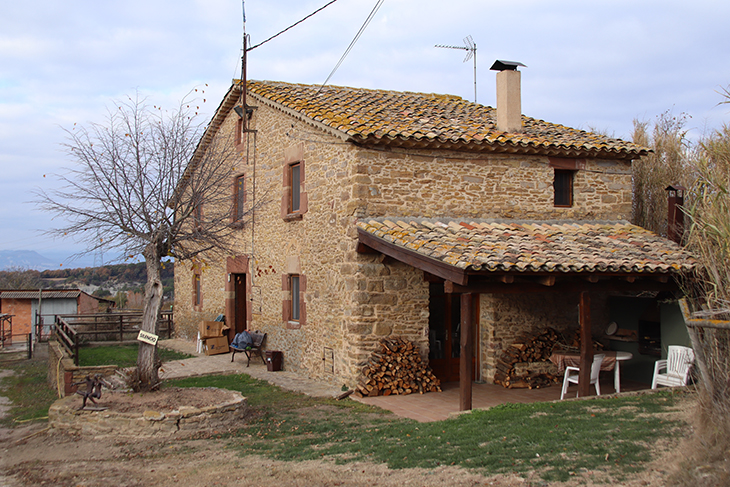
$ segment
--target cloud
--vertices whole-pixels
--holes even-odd
[[[499,2],[479,0],[387,0],[330,82],[339,85],[396,90],[450,93],[472,101],[474,94],[473,64],[463,62],[464,51],[434,48],[434,44],[461,45],[468,34],[477,42],[477,101],[493,106],[495,97],[494,73],[488,70],[495,58],[521,61],[529,66],[523,70],[523,112],[530,116],[583,129],[594,127],[627,138],[634,118],[650,119],[667,109],[690,114],[697,132],[728,120],[728,107],[716,107],[721,98],[716,91],[730,82],[727,20],[730,16],[730,2],[699,0],[694,2],[617,0],[609,2],[522,0]],[[242,4],[225,0],[131,0],[119,2],[37,0],[4,4],[0,25],[0,156],[5,186],[0,186],[0,208],[23,217],[2,222],[8,231],[31,235],[33,229],[50,224],[32,206],[19,204],[35,185],[52,183],[39,177],[71,164],[61,147],[65,128],[102,120],[113,101],[139,91],[154,103],[172,106],[194,87],[208,85],[201,113],[210,118],[234,78],[239,77],[242,40]],[[340,0],[308,20],[250,53],[248,77],[302,83],[323,83],[374,6],[376,1]],[[327,0],[247,0],[247,32],[255,45],[323,6]]]

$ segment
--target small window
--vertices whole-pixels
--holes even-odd
[[[291,297],[291,313],[290,320],[299,322],[300,318],[300,280],[299,275],[290,275]]]
[[[283,294],[282,309],[282,321],[286,329],[299,329],[306,324],[306,301],[303,299],[306,292],[306,276],[299,274],[282,274],[282,291],[286,294]]]
[[[296,158],[292,157],[283,164],[283,191],[281,203],[281,215],[284,220],[291,221],[302,220],[304,215],[308,210],[308,203],[305,178],[305,161],[299,157]]]
[[[301,192],[301,163],[296,163],[289,166],[290,170],[291,191],[290,213],[294,213],[299,212],[301,199],[300,200]]]
[[[554,181],[553,185],[554,189],[554,206],[559,207],[571,207],[573,204],[573,183],[575,171],[572,170],[556,169],[554,171]]]
[[[238,221],[243,219],[245,208],[245,176],[241,175],[236,177],[234,185],[234,221]]]

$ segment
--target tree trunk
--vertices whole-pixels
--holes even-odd
[[[151,243],[146,246],[143,254],[146,262],[147,280],[145,287],[144,309],[142,318],[141,329],[146,332],[158,335],[158,318],[162,302],[163,288],[161,280],[161,258],[158,245]],[[151,390],[159,384],[158,370],[160,365],[157,353],[157,347],[140,341],[137,364],[139,377],[139,388],[143,391]]]

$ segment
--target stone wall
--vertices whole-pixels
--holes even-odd
[[[49,386],[57,390],[60,397],[74,394],[80,387],[74,384],[85,380],[88,375],[94,375],[99,374],[103,377],[109,377],[115,374],[118,369],[117,365],[86,367],[76,366],[73,361],[65,352],[59,343],[55,341],[50,341],[48,345],[48,355],[49,359],[48,366],[48,380]]]
[[[506,348],[510,346],[520,336],[540,332],[549,327],[553,328],[567,336],[579,329],[579,293],[559,293],[547,291],[543,293],[492,295],[480,294],[480,372],[482,380],[492,383],[496,369],[496,360]],[[591,293],[591,322],[592,334],[596,339],[603,334],[608,324],[608,295]]]
[[[231,398],[222,403],[204,407],[181,406],[177,410],[164,412],[152,409],[142,412],[118,412],[109,410],[95,411],[79,410],[72,397],[60,399],[49,408],[49,425],[54,428],[97,437],[113,436],[139,438],[161,436],[183,436],[215,431],[220,432],[233,431],[245,423],[251,413],[247,400],[237,391],[227,391]],[[105,398],[113,403],[115,393],[108,393]]]
[[[264,205],[255,212],[255,221],[241,230],[236,242],[239,256],[249,256],[248,289],[250,293],[248,328],[268,332],[267,349],[284,351],[284,368],[302,372],[314,378],[354,385],[360,366],[373,350],[378,338],[392,334],[415,340],[426,357],[428,346],[428,286],[421,271],[381,256],[356,253],[357,235],[354,224],[358,218],[389,216],[526,219],[627,219],[631,210],[631,174],[629,161],[587,160],[585,169],[577,172],[574,183],[575,204],[570,208],[553,207],[553,171],[546,156],[480,155],[442,151],[371,150],[357,147],[308,123],[285,114],[253,97],[248,104],[258,105],[251,121],[252,132],[241,146],[241,173],[246,176],[247,205]],[[570,309],[552,316],[561,303],[544,313],[529,306],[531,298],[482,297],[482,325],[481,351],[484,376],[489,376],[492,356],[512,334],[530,324],[555,323],[564,327],[572,318]],[[192,308],[192,265],[182,263],[175,268],[176,303],[175,307],[177,336],[194,339],[198,321],[215,317],[225,309],[227,273],[225,261],[201,258],[202,308]],[[308,210],[299,218],[281,218],[285,160],[290,154],[300,154],[305,167],[302,188]],[[290,294],[281,284],[289,273],[306,277],[304,296],[305,318],[301,324],[284,322],[282,309]],[[237,116],[230,114],[219,132],[225,138],[235,129]],[[521,319],[524,312],[530,320]]]
[[[199,270],[201,278],[202,300],[202,308],[196,309],[192,306],[193,294],[192,282],[193,276],[193,270],[190,262],[186,261],[176,264],[174,277],[175,293],[174,315],[175,323],[174,333],[176,337],[189,340],[196,340],[200,321],[212,321],[220,314],[224,314],[225,284],[226,276],[224,270],[217,262],[205,263],[200,265]]]
[[[569,208],[553,207],[553,171],[546,156],[521,155],[496,155],[476,156],[454,153],[429,153],[424,151],[396,152],[361,151],[355,192],[362,200],[361,216],[409,216],[469,218],[615,220],[630,218],[632,195],[630,161],[587,160],[585,169],[577,171],[574,180],[574,205]]]

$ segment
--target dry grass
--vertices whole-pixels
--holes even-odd
[[[687,288],[695,309],[700,310],[702,318],[730,323],[730,127],[724,126],[703,139],[698,146],[697,157],[691,162],[695,180],[689,192],[688,201],[684,209],[691,223],[685,242],[703,266]],[[696,446],[686,468],[676,478],[678,485],[730,485],[730,463],[728,459],[730,448],[730,329],[706,326],[696,330],[693,339],[698,367],[701,373]]]
[[[653,153],[634,163],[634,223],[662,235],[667,234],[667,197],[665,189],[669,184],[681,184],[688,188],[683,209],[687,216],[684,242],[701,263],[701,268],[686,281],[685,289],[694,309],[702,312],[701,318],[712,320],[730,320],[730,125],[710,133],[694,145],[688,141],[684,128],[686,116],[675,117],[668,111],[659,116],[653,126],[646,122],[634,121],[634,142],[653,148]],[[695,416],[697,421],[695,442],[683,468],[673,480],[676,485],[730,485],[730,466],[728,460],[730,449],[730,330],[706,326],[698,329],[692,340],[701,377],[699,381],[699,412]],[[723,94],[726,103],[730,103],[730,91],[726,89]]]
[[[657,117],[653,127],[646,121],[634,120],[633,142],[651,148],[653,152],[634,162],[632,166],[633,174],[633,195],[632,222],[660,235],[667,236],[667,196],[665,188],[671,184],[690,185],[693,178],[690,162],[692,155],[692,148],[686,136],[687,132],[684,127],[687,118],[685,114],[674,116],[669,110]]]

